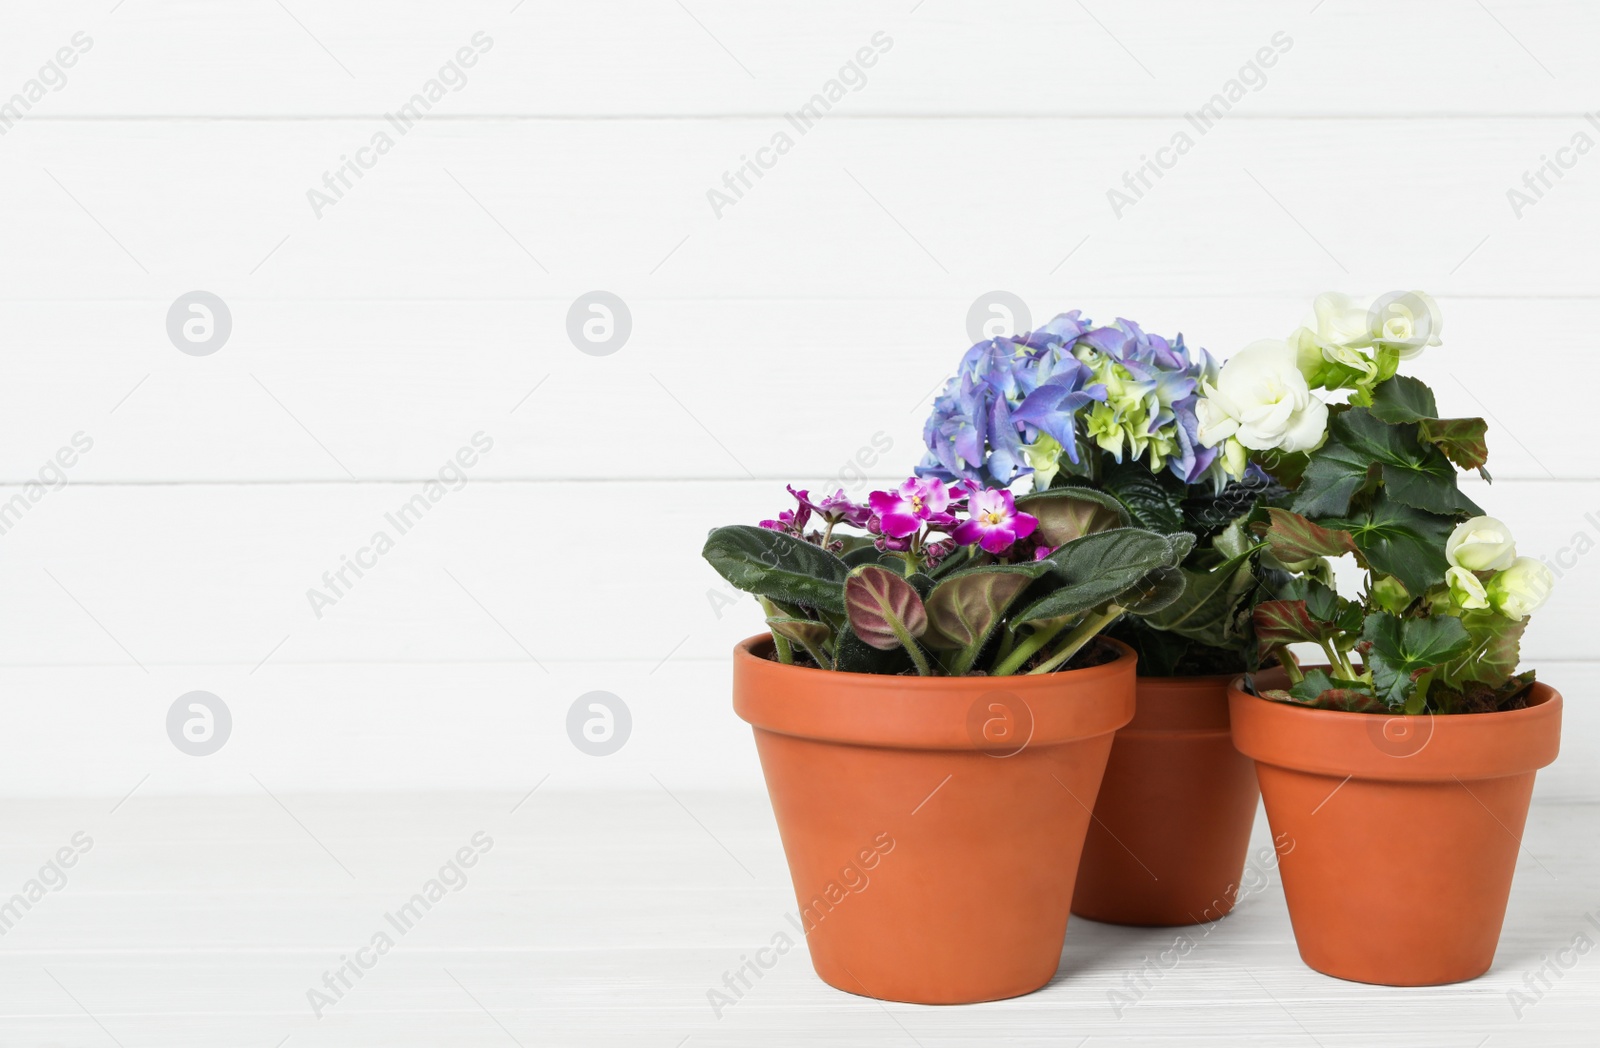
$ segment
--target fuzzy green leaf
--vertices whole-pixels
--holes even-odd
[[[1039,522],[1035,537],[1048,546],[1060,546],[1089,534],[1130,525],[1131,519],[1127,510],[1112,496],[1094,489],[1077,486],[1066,486],[1021,496],[1014,501],[1017,509],[1035,516]]]
[[[774,634],[799,645],[807,651],[818,665],[824,668],[831,668],[832,662],[824,651],[832,639],[832,629],[825,623],[805,618],[773,617],[765,621]]]
[[[840,631],[836,639],[834,669],[838,671],[882,675],[897,675],[913,669],[914,665],[908,652],[897,645],[893,650],[883,650],[867,644],[846,624]]]
[[[1158,613],[1169,607],[1182,597],[1186,584],[1186,576],[1179,567],[1159,567],[1144,577],[1132,587],[1116,598],[1115,604],[1130,613],[1141,616]]]
[[[971,668],[1006,611],[1033,580],[1050,570],[1042,561],[1024,564],[980,566],[963,571],[940,581],[926,599],[929,627],[924,640],[930,648],[958,651],[949,665],[953,675],[963,675]]]
[[[1054,588],[1015,617],[1017,623],[1077,615],[1109,603],[1132,590],[1147,576],[1158,568],[1176,566],[1173,549],[1164,535],[1140,529],[1124,528],[1089,535],[1061,547],[1043,562],[1051,568],[1050,574],[1040,580],[1040,584],[1052,583]]]
[[[814,607],[840,614],[845,612],[843,587],[849,568],[838,558],[816,546],[784,533],[747,525],[733,525],[714,529],[708,537],[702,555],[721,576],[738,589],[785,603]]]
[[[1229,646],[1239,640],[1236,611],[1256,585],[1249,564],[1250,552],[1245,553],[1207,571],[1201,571],[1186,567],[1180,568],[1186,581],[1183,591],[1175,601],[1159,611],[1145,613],[1145,622],[1152,627],[1215,647]]]

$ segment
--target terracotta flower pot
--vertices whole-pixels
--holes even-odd
[[[1280,847],[1280,869],[1295,936],[1304,962],[1322,973],[1353,981],[1401,986],[1438,985],[1476,978],[1491,967],[1503,920],[1536,771],[1552,762],[1558,754],[1562,699],[1552,688],[1537,684],[1525,710],[1449,716],[1390,716],[1309,709],[1258,698],[1234,687],[1230,696],[1234,741],[1241,751],[1255,759],[1266,812]],[[1284,687],[1281,671],[1257,677],[1259,687]]]
[[[1046,985],[1057,969],[1069,914],[1070,890],[1114,732],[1133,716],[1136,656],[1120,643],[1118,659],[1092,668],[1037,676],[936,678],[858,674],[788,666],[764,658],[771,640],[765,635],[741,642],[734,652],[734,707],[751,724],[790,870],[813,964],[820,978],[838,989],[887,1000],[931,1004],[967,1003],[1019,996]]]
[[[1078,872],[1072,907],[1074,915],[1108,923],[1147,926],[1189,925],[1215,920],[1231,911],[1240,889],[1259,794],[1253,762],[1235,749],[1230,732],[1228,696],[1232,675],[1179,678],[1138,677],[1134,719],[1116,734]]]

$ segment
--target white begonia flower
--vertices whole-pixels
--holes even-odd
[[[1515,542],[1508,527],[1502,521],[1486,516],[1479,516],[1460,524],[1453,530],[1446,543],[1446,556],[1450,565],[1472,571],[1499,571],[1509,568],[1516,558]]]
[[[1322,293],[1313,302],[1314,318],[1303,328],[1320,348],[1326,360],[1365,370],[1367,365],[1356,362],[1367,357],[1356,350],[1377,347],[1393,348],[1403,360],[1415,357],[1426,347],[1441,345],[1442,314],[1435,300],[1422,291],[1395,291],[1367,300],[1336,292]]]
[[[1369,316],[1370,303],[1342,293],[1326,292],[1317,296],[1313,304],[1315,320],[1314,331],[1322,347],[1369,347],[1374,341],[1373,325]]]
[[[1374,344],[1395,349],[1403,360],[1418,356],[1426,347],[1441,345],[1442,313],[1432,297],[1421,291],[1406,292],[1392,292],[1375,300],[1370,309],[1370,325]]]
[[[1483,609],[1489,607],[1488,593],[1482,581],[1472,572],[1464,568],[1453,566],[1447,570],[1445,578],[1450,590],[1452,601],[1459,607],[1466,609]]]
[[[1250,450],[1310,451],[1320,444],[1326,431],[1328,411],[1326,405],[1312,394],[1297,362],[1296,348],[1280,340],[1258,340],[1238,352],[1224,363],[1215,385],[1204,384],[1204,397],[1196,405],[1200,441],[1209,448],[1231,437]]]
[[[1497,610],[1509,618],[1516,620],[1523,620],[1546,602],[1554,583],[1554,575],[1546,565],[1533,557],[1517,557],[1509,567],[1491,579],[1486,589],[1490,601]]]
[[[1364,376],[1363,381],[1370,382],[1375,379],[1379,371],[1378,364],[1368,352],[1344,345],[1328,343],[1313,328],[1302,326],[1290,335],[1288,343],[1295,348],[1298,365],[1308,380],[1322,370],[1325,361],[1345,366]]]

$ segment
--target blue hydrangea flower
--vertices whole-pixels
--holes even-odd
[[[1153,472],[1165,468],[1190,485],[1215,472],[1217,451],[1199,445],[1194,407],[1202,382],[1216,380],[1217,363],[1204,349],[1192,354],[1180,336],[1170,341],[1120,317],[1114,325],[1096,328],[1076,310],[1058,315],[1042,327],[1019,336],[990,340],[971,347],[936,402],[923,431],[928,452],[918,474],[1001,488],[1029,474],[1043,488],[1065,463],[1079,466],[1085,440],[1122,461],[1125,454],[1148,460]]]

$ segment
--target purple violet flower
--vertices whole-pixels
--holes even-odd
[[[951,504],[953,489],[937,478],[911,478],[902,483],[895,492],[876,491],[869,495],[869,505],[881,528],[881,533],[892,538],[907,538],[919,532],[924,524],[938,515],[944,515]]]
[[[1038,526],[1037,518],[1016,509],[1013,494],[1006,489],[985,489],[974,493],[970,499],[970,517],[957,528],[953,536],[955,541],[963,545],[979,544],[988,553],[1000,554],[1009,549],[1015,542],[1032,534]]]
[[[797,491],[790,485],[788,489],[800,502],[803,507],[819,516],[828,524],[846,523],[858,527],[864,527],[871,514],[871,509],[851,501],[841,488],[817,501],[810,500],[808,491]]]

